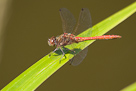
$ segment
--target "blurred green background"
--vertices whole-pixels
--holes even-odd
[[[55,36],[59,35],[63,33],[62,28],[61,21],[59,13],[59,9],[63,7],[68,8],[72,12],[77,20],[79,13],[82,7],[89,8],[91,13],[93,25],[94,25],[120,10],[134,2],[136,0],[75,0],[58,0],[54,1],[50,0],[38,0],[40,1],[34,0],[11,0],[7,2],[7,10],[3,20],[4,24],[2,29],[2,45],[0,65],[0,89],[1,89],[21,73],[40,59],[47,54],[56,48],[48,46],[47,41],[51,36]],[[136,56],[135,58],[136,50],[136,42],[135,38],[136,32],[136,15],[133,15],[120,24],[109,32],[106,34],[117,34],[122,36],[122,39],[110,40],[100,40],[96,41],[91,45],[89,46],[89,50],[87,56],[82,63],[78,66],[72,66],[68,63],[61,68],[40,86],[38,87],[36,91],[79,91],[117,91],[122,89],[132,83],[136,81]]]

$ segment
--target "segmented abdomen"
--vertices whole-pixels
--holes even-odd
[[[104,39],[112,39],[121,38],[121,36],[117,35],[102,35],[104,36],[100,36],[90,37],[75,37],[75,38],[78,42],[87,40],[91,40]]]

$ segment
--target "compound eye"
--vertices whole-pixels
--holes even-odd
[[[54,40],[53,39],[49,39],[48,42],[49,46],[54,46]]]
[[[49,41],[52,43],[55,41],[53,40]]]

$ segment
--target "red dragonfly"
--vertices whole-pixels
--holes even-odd
[[[77,43],[88,40],[106,39],[110,39],[121,38],[121,36],[117,35],[105,35],[101,36],[89,37],[77,37],[73,34],[79,35],[78,34],[84,31],[92,26],[91,21],[91,16],[89,11],[90,10],[86,8],[82,8],[79,16],[79,19],[74,31],[73,30],[76,23],[76,21],[73,15],[69,10],[65,8],[62,8],[59,10],[62,22],[62,26],[64,33],[57,37],[51,37],[48,41],[49,46],[56,46],[56,49],[52,52],[54,52],[59,49],[62,51],[63,55],[61,58],[64,56],[65,56],[65,54],[62,49],[62,47],[75,43]],[[88,49],[86,48],[80,52],[75,56],[71,62],[71,64],[75,66],[76,65],[80,64],[83,60],[87,54]]]

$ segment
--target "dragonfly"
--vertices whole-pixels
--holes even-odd
[[[59,10],[62,22],[62,28],[64,33],[56,37],[55,36],[51,37],[48,41],[49,46],[56,46],[56,49],[52,52],[54,52],[59,49],[60,49],[63,55],[62,56],[60,60],[61,60],[64,55],[65,57],[65,54],[63,50],[62,51],[62,46],[63,48],[67,45],[70,45],[74,43],[77,43],[89,40],[96,40],[100,39],[98,40],[105,39],[114,39],[121,38],[121,36],[117,35],[106,35],[90,37],[83,37],[75,36],[82,32],[86,30],[91,27],[92,27],[92,24],[90,12],[88,8],[82,8],[80,12],[79,18],[77,24],[77,25],[76,24],[76,21],[73,15],[69,10],[65,8],[62,8]],[[74,57],[71,62],[72,65],[75,66],[80,64],[86,56],[88,51],[88,48],[87,47],[84,49],[76,55]],[[75,26],[75,24],[76,26],[76,28]],[[74,26],[75,28],[74,30]]]

